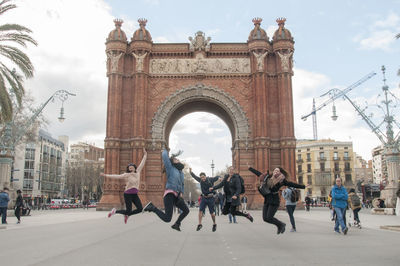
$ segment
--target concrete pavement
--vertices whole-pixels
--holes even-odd
[[[399,265],[400,253],[398,248],[400,232],[378,229],[383,225],[400,225],[400,217],[392,216],[372,215],[364,210],[360,213],[363,229],[351,228],[346,236],[334,233],[328,210],[318,208],[307,212],[297,209],[295,213],[297,228],[297,233],[289,233],[290,225],[287,213],[280,210],[275,217],[287,223],[287,231],[282,235],[277,235],[275,227],[262,221],[261,211],[251,211],[255,221],[251,223],[243,217],[237,217],[238,224],[229,224],[227,216],[217,216],[217,232],[211,232],[212,222],[208,213],[203,220],[203,230],[196,232],[198,208],[192,210],[181,226],[182,232],[178,232],[170,228],[171,224],[164,223],[151,213],[147,213],[131,216],[127,224],[123,224],[123,216],[117,214],[108,220],[105,212],[97,212],[93,210],[73,210],[37,211],[28,217],[22,217],[22,223],[17,226],[15,217],[9,217],[7,228],[0,230],[0,265],[203,265],[350,265]]]

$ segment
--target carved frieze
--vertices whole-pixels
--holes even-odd
[[[192,59],[150,59],[150,74],[155,74],[159,75],[166,74],[170,75],[177,74],[175,75],[182,74],[249,74],[251,69],[250,68],[250,58],[204,58],[202,54],[198,54],[196,58]]]

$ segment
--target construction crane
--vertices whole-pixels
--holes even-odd
[[[344,90],[332,89],[320,96],[321,97],[322,97],[328,94],[330,95],[330,98],[317,107],[315,105],[315,98],[313,98],[313,104],[312,111],[308,114],[301,117],[302,120],[306,121],[309,116],[312,115],[313,125],[313,134],[314,140],[318,140],[317,131],[316,112],[320,110],[324,107],[332,102],[333,102],[332,111],[333,113],[331,117],[334,121],[337,119],[336,110],[336,108],[334,104],[334,100],[339,99],[337,98],[345,97],[348,92],[355,88],[374,76],[377,73],[373,72],[372,72],[362,78],[345,89]]]

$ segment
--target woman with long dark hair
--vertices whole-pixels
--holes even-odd
[[[181,232],[180,227],[182,220],[189,214],[189,209],[185,202],[183,198],[184,188],[184,175],[182,171],[184,167],[183,163],[181,163],[177,157],[181,154],[181,151],[169,157],[167,150],[164,149],[162,152],[162,159],[164,164],[167,177],[167,181],[165,186],[164,199],[163,197],[164,203],[165,212],[163,212],[153,205],[151,201],[144,207],[143,211],[153,212],[162,220],[165,222],[169,222],[172,220],[173,210],[174,205],[181,210],[181,214],[179,216],[177,220],[171,227],[171,228]]]
[[[281,187],[286,186],[296,188],[304,189],[306,186],[291,182],[287,180],[289,175],[283,168],[279,167],[275,168],[271,176],[268,172],[264,174],[253,168],[249,166],[249,171],[264,179],[259,181],[264,183],[268,192],[264,194],[263,216],[263,220],[268,223],[273,224],[277,226],[277,234],[281,234],[285,232],[286,224],[274,217],[279,207],[280,202],[279,191]]]
[[[232,166],[228,168],[229,173],[225,175],[223,180],[217,185],[211,188],[210,187],[210,191],[219,189],[219,188],[223,187],[225,195],[225,203],[221,214],[226,215],[230,213],[233,217],[237,216],[241,216],[245,217],[253,223],[253,218],[249,213],[245,213],[237,210],[240,205],[241,182],[239,174],[234,172],[234,168]]]
[[[109,218],[117,213],[124,215],[124,221],[126,225],[129,216],[134,215],[138,213],[141,213],[143,209],[141,201],[138,195],[138,191],[140,182],[140,174],[145,164],[147,157],[147,153],[144,147],[143,152],[144,154],[141,162],[137,168],[135,164],[131,163],[127,166],[126,173],[119,175],[114,175],[101,173],[100,175],[106,177],[110,178],[114,178],[125,179],[126,183],[124,194],[124,198],[126,209],[124,210],[117,210],[114,208],[109,212],[108,216]],[[136,206],[136,210],[132,210],[132,202]]]

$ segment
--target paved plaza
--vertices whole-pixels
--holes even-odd
[[[329,211],[325,208],[317,208],[307,212],[297,209],[295,213],[298,232],[294,233],[289,232],[290,227],[287,213],[283,211],[277,212],[277,217],[287,223],[287,231],[282,235],[277,235],[275,227],[262,221],[261,211],[250,211],[254,217],[254,224],[242,217],[238,217],[238,224],[229,224],[227,216],[217,216],[218,227],[216,232],[211,231],[212,224],[209,215],[204,218],[202,231],[196,231],[198,209],[193,209],[183,223],[181,233],[171,229],[170,225],[160,221],[154,214],[146,213],[133,216],[124,224],[122,215],[116,215],[108,220],[106,212],[97,212],[93,209],[85,210],[34,211],[30,217],[22,217],[22,223],[17,226],[15,217],[9,217],[7,227],[0,230],[0,265],[164,265],[208,265],[374,265],[400,265],[399,243],[400,232],[380,229],[383,225],[400,225],[400,216],[371,215],[368,210],[362,210],[360,215],[363,225],[363,229],[350,228],[348,235],[339,235],[333,232],[333,223],[329,218]]]

